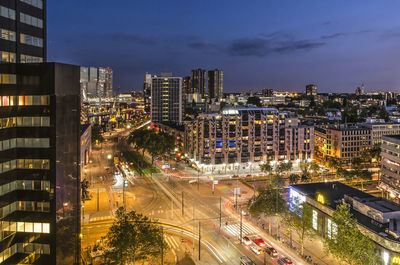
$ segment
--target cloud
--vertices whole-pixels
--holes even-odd
[[[325,45],[325,42],[309,40],[290,40],[282,41],[272,38],[268,39],[264,38],[243,38],[241,39],[237,39],[233,41],[229,45],[227,49],[229,54],[235,56],[250,56],[263,57],[271,53],[278,53],[280,54],[294,52],[302,50],[306,52],[319,47]]]
[[[323,46],[327,43],[323,42],[320,42],[309,40],[302,40],[298,41],[294,41],[292,42],[280,43],[282,44],[274,49],[274,50],[279,53],[283,53],[292,52],[300,50],[309,51],[316,48]]]
[[[232,41],[228,47],[228,52],[230,55],[237,56],[265,56],[271,51],[270,42],[268,39],[258,38],[240,38],[242,39],[237,39]]]
[[[142,36],[134,34],[128,33],[118,32],[120,33],[115,33],[110,37],[113,39],[118,42],[122,41],[127,42],[131,42],[141,44],[150,45],[159,44],[161,40],[155,37]]]
[[[348,35],[348,33],[342,32],[337,32],[339,33],[334,33],[329,35],[325,35],[321,36],[321,39],[331,39],[344,36]]]

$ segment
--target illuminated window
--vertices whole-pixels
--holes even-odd
[[[36,7],[40,9],[43,9],[43,1],[41,0],[20,0],[20,1],[30,5]]]
[[[16,40],[16,33],[13,31],[12,31],[5,29],[0,29],[0,38],[6,40],[12,41],[15,42]]]
[[[313,229],[318,230],[318,214],[316,210],[313,210],[312,222],[313,228]]]
[[[0,52],[0,62],[15,63],[16,63],[16,54],[11,52],[1,51]]]
[[[20,12],[20,22],[33,26],[40,28],[43,28],[43,20],[29,15],[24,13]]]
[[[15,10],[2,6],[0,6],[0,16],[10,19],[15,20]]]
[[[33,46],[39,47],[43,47],[43,40],[44,39],[33,36],[21,33],[20,36],[20,43]]]
[[[41,63],[43,62],[43,58],[41,57],[32,56],[23,54],[21,54],[20,57],[20,62],[23,63]]]

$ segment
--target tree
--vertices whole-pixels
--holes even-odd
[[[316,236],[316,232],[313,227],[313,216],[312,207],[306,203],[301,204],[293,205],[293,208],[289,211],[285,221],[290,228],[291,231],[295,231],[298,236],[301,249],[301,255],[304,256],[304,241],[313,237]]]
[[[151,222],[151,219],[141,214],[138,214],[133,211],[128,213],[121,207],[116,212],[116,218],[114,221],[107,234],[107,240],[105,248],[105,258],[106,264],[120,264],[135,263],[136,260],[146,260],[150,258],[159,256],[162,248],[168,248],[163,238],[162,232],[160,228]]]
[[[311,170],[311,176],[314,178],[318,178],[321,174],[321,169],[320,165],[313,161],[313,163],[312,161],[309,167],[310,172]]]
[[[300,175],[293,173],[289,175],[289,183],[290,185],[297,184],[301,178]]]
[[[381,261],[379,257],[375,255],[375,246],[371,239],[361,233],[358,228],[356,219],[353,218],[350,212],[350,207],[345,203],[338,205],[332,216],[332,223],[331,227],[328,227],[328,231],[331,231],[324,240],[324,244],[325,250],[337,258],[351,265],[372,265],[381,264]]]
[[[305,162],[301,162],[300,165],[300,170],[302,171],[301,176],[301,181],[303,182],[307,182],[311,181],[311,179],[312,177],[310,172],[309,163]]]
[[[258,195],[254,199],[249,201],[249,211],[253,216],[258,217],[263,214],[263,215],[268,217],[269,227],[269,233],[271,233],[271,221],[270,219],[272,215],[277,215],[281,214],[285,212],[287,207],[286,200],[282,196],[279,189],[275,189],[272,185],[268,185],[266,188],[259,190]]]
[[[276,169],[275,169],[278,174],[285,172],[291,171],[293,167],[293,165],[290,161],[288,162],[280,162],[276,167]]]
[[[379,112],[378,114],[378,118],[381,119],[382,119],[386,122],[388,122],[390,119],[389,114],[386,109],[385,107],[382,107]]]
[[[341,168],[342,164],[341,160],[339,158],[335,157],[330,157],[327,159],[328,163],[328,167],[330,168],[337,169]]]

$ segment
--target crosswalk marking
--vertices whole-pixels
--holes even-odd
[[[238,223],[234,224],[225,226],[225,229],[233,236],[239,236],[240,232],[240,224]],[[258,234],[258,231],[252,227],[244,223],[242,225],[242,234],[243,236],[248,235],[253,235]]]
[[[166,236],[165,239],[167,243],[171,249],[178,249],[179,247],[179,246],[175,239],[173,238],[175,237],[172,237]]]

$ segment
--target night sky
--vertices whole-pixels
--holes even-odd
[[[321,92],[351,92],[364,81],[367,91],[378,90],[389,90],[400,92],[400,1],[352,0],[337,0],[331,1],[313,0],[250,0],[246,1],[226,0],[76,0],[64,1],[48,0],[48,60],[87,66],[111,66],[114,71],[114,86],[121,86],[121,90],[142,89],[144,72],[157,74],[163,71],[173,72],[176,77],[190,75],[190,70],[201,67],[208,70],[218,68],[224,70],[224,90],[231,92],[267,89],[302,91],[307,83],[317,83]]]

